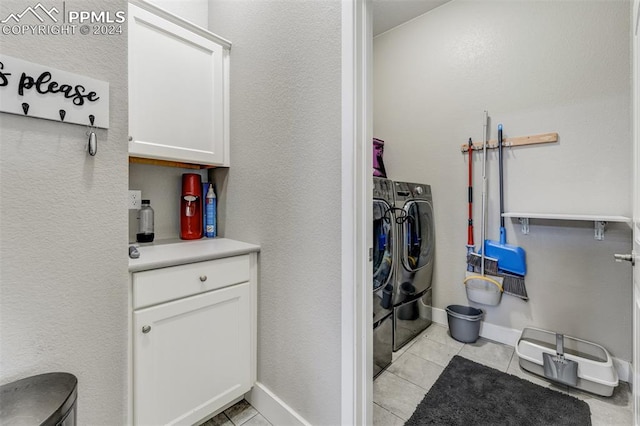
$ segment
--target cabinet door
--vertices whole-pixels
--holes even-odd
[[[134,418],[137,425],[193,424],[250,390],[251,368],[250,283],[245,283],[136,311],[133,315],[133,378]]]
[[[228,50],[214,41],[205,37],[202,30],[197,33],[130,3],[129,8],[129,127],[130,131],[129,154],[137,157],[178,161],[208,165],[228,165],[228,131],[226,127],[228,71]]]

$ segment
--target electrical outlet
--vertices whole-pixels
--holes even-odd
[[[128,201],[128,209],[131,210],[139,210],[141,207],[141,191],[139,190],[129,190]]]

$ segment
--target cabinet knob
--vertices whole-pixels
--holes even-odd
[[[147,325],[146,325],[142,327],[142,333],[146,334],[150,332],[151,328],[151,326]]]
[[[133,137],[131,136],[129,136],[128,140],[131,141],[133,141]]]
[[[201,282],[205,282],[207,280],[207,276],[205,275],[201,275],[199,278]]]

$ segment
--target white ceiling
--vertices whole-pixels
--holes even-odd
[[[372,0],[373,8],[373,35],[375,36],[408,21],[429,11],[445,3],[450,0]]]

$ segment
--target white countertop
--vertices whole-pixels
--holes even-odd
[[[239,255],[260,251],[260,246],[224,238],[214,238],[186,241],[177,239],[171,240],[159,240],[152,243],[138,243],[129,245],[135,245],[140,253],[140,257],[136,259],[129,259],[129,272],[135,272],[208,260]]]

